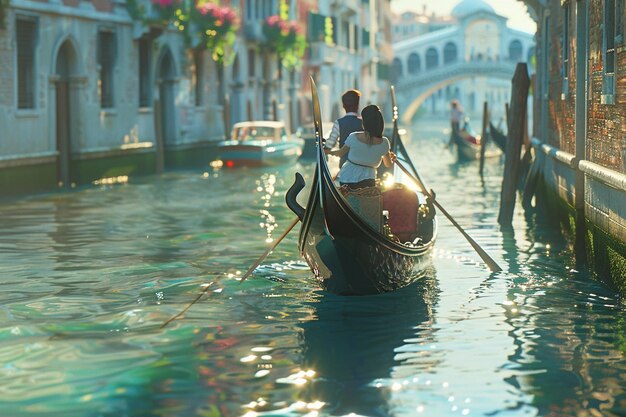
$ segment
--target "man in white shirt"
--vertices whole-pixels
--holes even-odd
[[[340,148],[343,146],[347,138],[352,132],[364,130],[361,117],[357,114],[360,100],[361,93],[358,90],[352,89],[346,91],[342,96],[342,103],[346,114],[334,122],[333,127],[329,136],[325,143],[325,148],[331,150],[338,143]],[[345,163],[347,157],[345,156],[340,159],[339,168]]]

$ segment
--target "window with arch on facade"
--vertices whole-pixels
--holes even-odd
[[[114,70],[116,58],[116,37],[114,32],[107,30],[100,30],[98,33],[98,46],[97,51],[99,71],[99,91],[101,108],[112,108],[114,104]]]
[[[419,55],[416,53],[412,53],[409,55],[408,62],[408,71],[410,74],[414,74],[418,73],[421,69],[421,61]]]
[[[457,47],[454,43],[450,42],[448,42],[444,47],[444,64],[449,64],[453,63],[457,61]]]
[[[514,62],[519,62],[522,58],[522,42],[516,39],[512,41],[511,41],[509,45],[509,59]]]
[[[439,63],[439,55],[436,49],[432,47],[426,51],[426,61],[425,66],[427,70],[432,69],[437,67]]]
[[[17,16],[16,21],[17,64],[17,109],[31,109],[35,108],[35,51],[38,40],[38,22],[37,18],[26,16]]]

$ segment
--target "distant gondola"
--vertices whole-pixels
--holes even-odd
[[[383,228],[378,228],[358,214],[334,183],[324,154],[319,143],[320,132],[317,126],[317,164],[306,208],[301,207],[296,201],[297,194],[305,186],[301,174],[296,174],[296,180],[286,195],[287,204],[298,216],[302,223],[299,238],[299,250],[324,289],[337,294],[348,295],[361,295],[383,293],[406,286],[421,276],[420,271],[430,264],[430,253],[436,237],[436,220],[434,207],[419,193],[399,183],[381,189],[382,209],[388,210],[392,236],[386,235]]]
[[[480,136],[472,135],[465,129],[461,129],[459,132],[451,131],[451,143],[456,146],[458,161],[462,162],[467,161],[479,160],[481,153],[481,140]],[[484,157],[487,158],[499,157],[502,153],[500,149],[494,148],[489,149],[489,144],[487,144]]]

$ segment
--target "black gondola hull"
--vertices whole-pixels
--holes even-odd
[[[327,171],[321,176],[322,188],[315,180],[312,189],[299,238],[301,252],[323,289],[336,294],[345,295],[361,295],[376,294],[395,290],[410,284],[422,276],[421,272],[431,264],[431,251],[436,235],[436,221],[434,216],[421,224],[419,229],[422,240],[418,246],[409,246],[392,241],[370,227],[354,213],[347,202],[334,186]]]

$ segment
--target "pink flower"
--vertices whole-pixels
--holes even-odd
[[[277,15],[272,15],[267,18],[266,21],[269,26],[275,26],[279,24],[280,24],[281,21],[279,16]]]

